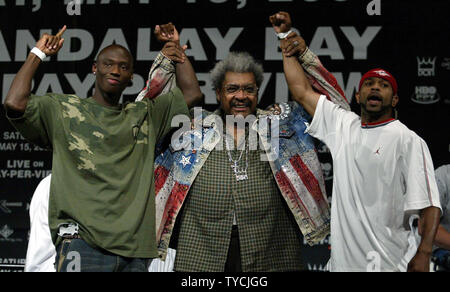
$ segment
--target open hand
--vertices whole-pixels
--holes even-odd
[[[37,41],[36,47],[46,54],[47,56],[51,56],[57,54],[60,49],[62,48],[64,41],[62,37],[68,26],[64,26],[55,36],[50,35],[45,33],[38,42]]]
[[[306,50],[306,43],[304,39],[296,33],[292,31],[286,39],[282,40],[281,40],[280,44],[283,54],[288,57],[301,54]]]
[[[168,41],[164,46],[162,50],[162,53],[168,58],[174,62],[179,63],[184,63],[186,59],[185,51],[188,47],[186,45],[182,47],[180,46],[179,42]]]

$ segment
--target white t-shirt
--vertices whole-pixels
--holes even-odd
[[[31,229],[26,258],[25,272],[56,272],[55,266],[56,252],[51,236],[48,220],[48,211],[50,191],[51,174],[40,182],[33,195],[30,207],[30,223]],[[159,259],[154,259],[149,267],[149,272],[172,272],[174,265],[176,255],[176,251],[172,249],[168,249],[168,254],[166,260],[164,262]]]
[[[446,230],[450,232],[450,165],[445,165],[438,168],[435,172],[436,180],[438,187],[440,195],[440,199],[441,205],[443,209],[443,213],[441,219],[441,224]]]
[[[418,136],[399,121],[393,119],[378,124],[362,126],[360,117],[354,113],[342,109],[321,95],[312,123],[307,131],[313,136],[323,141],[330,149],[333,159],[334,174],[331,219],[331,248],[330,271],[406,271],[408,263],[415,254],[417,247],[411,239],[411,231],[408,225],[410,215],[430,206],[440,207],[439,196],[435,180],[432,160],[426,143]]]
[[[48,210],[50,190],[51,175],[49,175],[40,182],[33,195],[30,206],[30,223],[31,229],[26,258],[25,272],[56,272],[54,265],[56,256],[56,251],[52,241],[48,221]]]

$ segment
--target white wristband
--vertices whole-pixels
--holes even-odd
[[[46,54],[36,47],[34,47],[31,51],[31,53],[35,54],[38,58],[39,57],[43,62],[46,57],[47,57]]]
[[[290,33],[291,34],[293,31],[291,30],[285,33],[279,33],[277,34],[278,38],[278,39],[283,40],[281,39],[286,39]]]

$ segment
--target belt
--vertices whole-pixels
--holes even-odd
[[[67,239],[81,239],[81,236],[79,234],[76,234],[72,235],[66,235],[62,236],[62,238]]]

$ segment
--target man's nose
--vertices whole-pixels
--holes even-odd
[[[239,99],[246,99],[247,97],[247,95],[244,89],[242,88],[241,88],[235,93],[235,97]]]
[[[371,91],[379,91],[381,90],[381,86],[377,83],[373,83],[370,88]]]
[[[113,65],[111,69],[110,75],[111,74],[118,77],[120,76],[120,69],[118,65]]]

